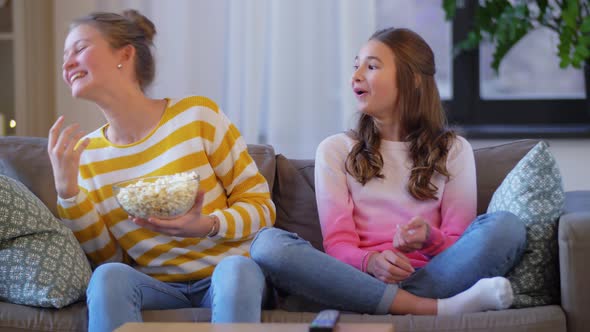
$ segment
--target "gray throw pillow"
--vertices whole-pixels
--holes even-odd
[[[43,307],[61,308],[83,298],[91,275],[91,270],[86,256],[71,231],[52,215],[45,205],[21,183],[4,175],[0,175],[0,300],[20,304]]]
[[[511,282],[515,296],[513,307],[518,308],[559,303],[560,296],[559,287],[557,236],[557,221],[562,212],[565,200],[565,196],[561,176],[555,160],[545,142],[540,142],[526,154],[523,158],[506,177],[500,186],[495,192],[488,208],[487,212],[504,211],[509,211],[520,217],[527,227],[527,247],[520,263],[516,265],[507,277]]]

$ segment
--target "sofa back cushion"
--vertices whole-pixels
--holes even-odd
[[[310,242],[315,248],[323,251],[323,243],[319,221],[315,196],[314,173],[314,160],[292,160],[288,159],[282,155],[278,155],[276,159],[277,165],[277,174],[275,181],[273,192],[273,200],[277,209],[275,226],[297,234]]]
[[[302,160],[288,159],[278,154],[276,163],[277,167],[273,192],[273,197],[277,210],[277,218],[275,226],[300,235],[318,249],[323,250],[321,232],[315,197],[314,174],[314,160]],[[540,140],[529,139],[516,141],[504,144],[476,149],[474,150],[477,178],[478,214],[485,213],[494,192],[512,169]]]
[[[272,193],[275,175],[276,173],[276,166],[275,153],[274,149],[271,145],[255,144],[248,144],[248,151],[251,156],[256,164],[258,168],[260,173],[264,176],[268,183],[270,192]]]
[[[8,176],[21,182],[43,202],[54,215],[58,215],[56,206],[57,198],[51,165],[47,151],[47,139],[38,137],[0,137],[0,174]]]
[[[489,204],[494,193],[506,176],[516,165],[540,140],[532,139],[526,139],[482,148],[474,149],[475,161],[476,165],[478,205],[477,210],[478,215],[486,213]]]

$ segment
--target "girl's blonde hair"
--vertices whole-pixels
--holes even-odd
[[[155,63],[151,48],[156,31],[154,24],[146,17],[135,10],[126,10],[121,14],[102,12],[97,12],[75,19],[70,26],[70,31],[80,25],[89,25],[99,30],[109,43],[113,49],[119,49],[127,45],[131,45],[136,49],[135,58],[135,74],[141,88],[143,90],[152,83],[155,75]]]

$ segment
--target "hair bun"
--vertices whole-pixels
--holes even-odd
[[[151,42],[153,41],[154,36],[156,32],[155,26],[151,20],[150,20],[138,11],[133,9],[130,9],[123,11],[122,16],[126,18],[135,24],[144,34],[147,40]]]

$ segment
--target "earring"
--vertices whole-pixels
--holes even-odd
[[[117,64],[117,68],[120,69],[123,67],[122,64]]]

